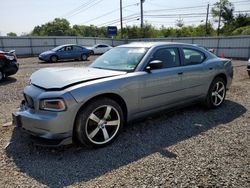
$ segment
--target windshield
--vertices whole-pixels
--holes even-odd
[[[62,48],[64,46],[60,46],[53,48],[52,51],[56,51]]]
[[[112,49],[101,56],[94,61],[90,66],[94,68],[108,69],[111,70],[130,71],[133,71],[141,60],[147,51],[147,48],[137,47],[118,47]]]

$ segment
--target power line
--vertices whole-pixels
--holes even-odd
[[[68,17],[72,17],[82,12],[87,10],[92,7],[98,4],[102,1],[104,0],[101,0],[97,1],[93,0],[92,3],[94,2],[96,2],[83,10],[79,10],[79,11],[75,13]]]
[[[144,11],[145,13],[152,12],[168,11],[184,10],[196,9],[199,8],[199,9],[201,8],[205,8],[208,6],[204,5],[197,5],[199,6],[194,6],[180,7],[176,8],[160,9],[156,9]],[[240,1],[232,2],[233,3],[237,3],[235,4],[247,2],[250,3],[250,2],[249,0],[245,0],[244,1]],[[214,7],[214,5],[209,6],[212,7]],[[162,7],[163,6],[165,6],[163,5],[161,6],[161,5],[158,6],[160,6]],[[148,1],[145,2],[149,3]]]
[[[117,9],[114,9],[111,11],[105,13],[101,15],[86,21],[83,23],[85,24],[89,22],[94,21],[98,19],[106,16],[114,13],[118,11],[120,8],[115,8]],[[128,7],[138,5],[138,3],[133,3],[135,4],[130,4],[123,7],[122,9],[126,9]]]
[[[120,22],[120,19],[116,19],[114,20],[113,20],[106,22],[103,23],[98,25],[99,26],[109,25]],[[138,18],[139,16],[139,15],[137,12],[136,14],[132,14],[125,17],[123,17],[123,20],[133,19],[134,18]]]
[[[68,17],[66,16],[70,15],[76,11],[77,11],[84,7],[89,5],[92,1],[93,0],[89,0],[89,1],[84,3],[72,10],[67,12],[60,17]]]
[[[99,16],[89,20],[85,21],[85,24],[89,22],[93,21],[106,16],[111,14],[114,13],[120,9],[118,8],[116,9],[114,9],[111,11]]]
[[[82,4],[78,7],[70,11],[62,16],[62,17],[66,18],[64,17],[70,18],[84,11],[85,11],[98,4],[102,1],[104,0],[90,0],[88,1],[87,2]]]
[[[176,8],[162,9],[157,9],[153,10],[143,11],[146,13],[153,12],[168,11],[180,10],[185,9],[185,10],[188,9],[199,8],[203,8],[201,7],[205,8],[207,6],[201,5],[203,6],[194,6],[184,7]]]
[[[184,13],[166,14],[145,14],[144,16],[151,19],[158,18],[177,18],[181,16],[183,17],[192,18],[206,17],[206,12],[197,12],[195,13]],[[163,11],[167,11],[186,10],[191,10],[199,8],[199,9],[204,8],[204,11],[207,6],[201,5],[197,6],[192,6],[175,8],[152,10],[144,11],[144,13],[151,13]],[[126,17],[124,17],[124,20],[129,20],[138,19],[138,14],[140,13],[135,13],[130,15],[129,15]],[[101,24],[98,25],[100,26],[114,24],[119,22],[119,19],[115,19]],[[248,13],[250,11],[248,10],[243,10],[241,11],[234,11],[234,14],[244,13]],[[247,1],[237,1],[237,3],[242,3],[249,2],[249,0]],[[212,14],[210,12],[207,16],[211,18]],[[213,7],[214,7],[214,5],[210,6]],[[147,2],[149,1],[144,1]]]

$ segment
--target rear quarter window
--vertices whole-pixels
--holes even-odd
[[[206,58],[205,54],[203,52],[193,49],[183,48],[182,51],[183,51],[184,61],[184,65],[193,65],[202,63]]]

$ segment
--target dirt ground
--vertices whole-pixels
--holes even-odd
[[[220,109],[212,110],[207,110],[198,105],[190,106],[174,112],[163,112],[158,116],[150,117],[127,126],[117,140],[111,145],[105,148],[92,150],[84,148],[80,148],[73,145],[59,148],[45,148],[33,145],[28,136],[23,134],[11,125],[11,114],[19,105],[23,97],[22,91],[29,81],[30,74],[41,68],[63,66],[83,67],[91,63],[98,56],[92,56],[89,61],[60,62],[54,64],[42,63],[36,58],[19,58],[20,68],[17,74],[0,83],[0,187],[131,187],[250,187],[250,80],[246,71],[246,61],[233,60],[234,78],[231,88],[227,93],[226,100]]]

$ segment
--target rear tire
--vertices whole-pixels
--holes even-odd
[[[250,78],[250,71],[248,71],[248,74]]]
[[[50,57],[50,61],[53,63],[57,62],[58,61],[58,57],[54,55]]]
[[[0,81],[4,79],[4,75],[2,71],[0,69]]]
[[[210,109],[212,109],[220,107],[224,101],[226,94],[226,83],[224,79],[220,77],[216,77],[212,82],[208,91],[207,96],[205,102],[206,107]]]
[[[124,122],[124,117],[123,112],[120,106],[116,102],[111,99],[107,98],[99,98],[87,105],[78,113],[75,126],[75,134],[80,144],[89,147],[103,147],[107,145],[112,143],[117,137],[122,129]]]

